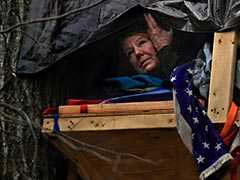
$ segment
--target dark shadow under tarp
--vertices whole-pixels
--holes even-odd
[[[240,22],[239,17],[240,4],[238,0],[200,0],[196,1],[190,0],[164,0],[160,1],[148,0],[138,0],[133,1],[127,0],[91,0],[81,1],[73,0],[69,1],[55,0],[54,1],[48,0],[38,1],[40,0],[32,0],[31,8],[29,15],[29,19],[33,19],[56,16],[78,9],[78,12],[73,15],[68,16],[55,20],[34,24],[28,25],[23,40],[20,57],[17,66],[17,73],[22,74],[32,74],[43,70],[72,53],[78,51],[98,40],[108,37],[135,23],[138,14],[148,10],[154,12],[156,18],[160,21],[165,21],[174,28],[178,30],[190,32],[211,32],[224,30],[238,26]]]

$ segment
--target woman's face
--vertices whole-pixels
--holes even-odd
[[[124,52],[127,56],[130,62],[133,66],[136,71],[140,73],[150,73],[155,71],[159,63],[159,61],[156,55],[157,53],[152,42],[148,37],[149,36],[145,33],[140,33],[133,35],[126,38],[123,42],[123,50]]]

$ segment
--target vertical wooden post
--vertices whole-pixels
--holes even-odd
[[[213,58],[211,70],[210,89],[209,93],[208,112],[209,117],[217,122],[224,121],[228,112],[232,99],[233,93],[233,89],[235,70],[237,48],[238,44],[237,33],[235,30],[230,32],[216,32],[214,36],[213,54]]]

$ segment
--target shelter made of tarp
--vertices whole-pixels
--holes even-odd
[[[174,28],[178,30],[190,32],[210,32],[221,31],[236,27],[240,22],[240,2],[236,0],[148,0],[73,0],[65,1],[59,0],[32,0],[28,18],[32,20],[42,18],[55,17],[54,20],[44,21],[40,23],[29,24],[26,28],[26,32],[24,36],[20,54],[20,58],[17,64],[17,73],[22,74],[30,74],[39,72],[43,70],[72,53],[80,50],[84,47],[97,41],[110,36],[135,23],[137,16],[145,11],[150,11],[154,13],[158,20],[167,22]]]

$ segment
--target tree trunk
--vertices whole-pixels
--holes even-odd
[[[41,137],[41,112],[43,108],[49,102],[46,102],[48,99],[41,96],[41,83],[42,79],[37,76],[31,77],[19,77],[15,75],[16,62],[18,58],[22,36],[24,32],[24,27],[20,27],[8,33],[0,33],[0,163],[0,179],[18,180],[21,179],[28,180],[41,179],[45,180],[56,179],[63,179],[64,176],[57,175],[60,162],[64,160],[56,150]],[[24,21],[30,2],[23,0],[0,0],[0,31],[17,23]]]

